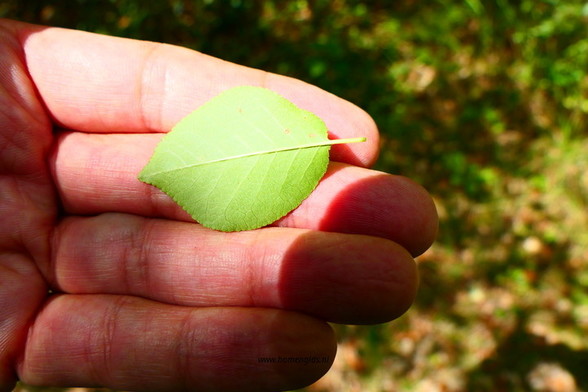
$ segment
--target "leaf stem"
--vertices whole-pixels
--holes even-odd
[[[336,139],[332,140],[328,140],[326,144],[329,145],[344,144],[353,143],[364,142],[368,139],[365,137],[356,137],[356,138]]]

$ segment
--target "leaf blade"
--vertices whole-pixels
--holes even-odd
[[[326,125],[315,115],[299,108],[284,98],[269,90],[257,87],[243,86],[225,91],[182,119],[161,141],[150,160],[139,175],[139,180],[157,187],[165,192],[197,221],[205,226],[218,230],[227,231],[249,230],[267,225],[282,217],[295,208],[312,192],[325,173],[328,163],[330,146],[335,144],[364,141],[364,138],[328,140]]]

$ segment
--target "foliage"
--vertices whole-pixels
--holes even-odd
[[[588,356],[588,166],[586,133],[588,109],[588,2],[577,0],[434,0],[429,2],[332,0],[255,1],[233,0],[177,0],[142,2],[135,0],[58,0],[16,2],[0,5],[0,13],[20,19],[184,45],[234,62],[299,77],[359,104],[375,118],[385,138],[378,168],[417,179],[435,196],[441,218],[440,238],[434,248],[419,259],[423,285],[415,307],[395,323],[370,327],[340,327],[340,353],[330,374],[308,390],[365,391],[495,391],[559,391],[588,390],[588,377],[584,371]]]

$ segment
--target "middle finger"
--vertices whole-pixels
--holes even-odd
[[[280,226],[376,236],[392,240],[404,247],[413,255],[418,255],[430,246],[435,237],[437,228],[437,217],[433,202],[424,189],[408,179],[358,167],[332,162],[327,172],[315,190],[301,205],[276,224]],[[63,205],[67,212],[75,214],[96,214],[106,212],[121,212],[189,221],[190,217],[168,196],[156,188],[139,181],[136,177],[149,158],[163,134],[86,134],[75,132],[65,132],[60,136],[52,161],[53,174]]]

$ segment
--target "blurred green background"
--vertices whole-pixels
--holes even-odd
[[[300,78],[348,99],[367,110],[377,122],[384,138],[378,169],[411,177],[425,186],[434,196],[441,218],[440,236],[435,246],[418,260],[422,276],[421,289],[415,306],[402,318],[387,324],[366,327],[336,326],[340,339],[339,355],[330,373],[307,391],[543,391],[564,392],[588,389],[588,1],[529,0],[435,0],[431,1],[275,0],[262,1],[248,0],[108,0],[0,1],[0,16],[34,22],[187,46],[227,60]],[[40,390],[21,385],[23,391]]]

